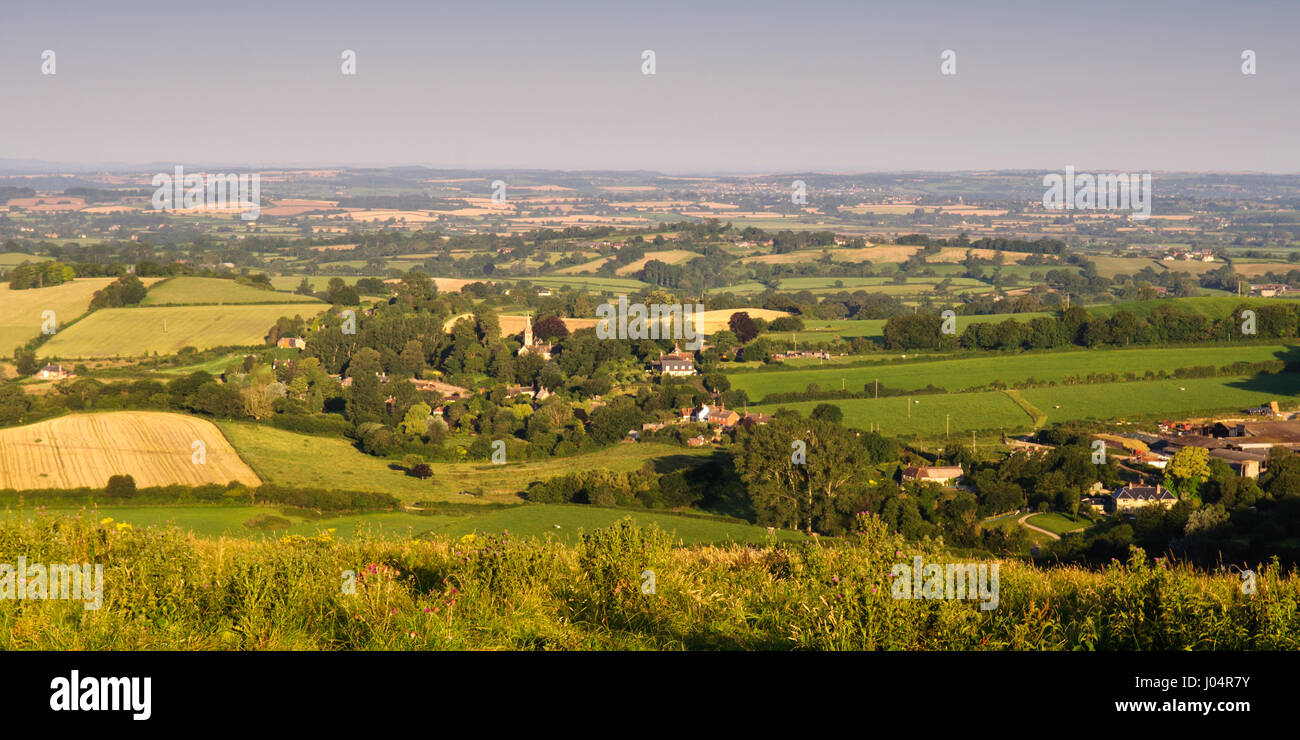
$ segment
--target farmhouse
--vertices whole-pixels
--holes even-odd
[[[47,364],[38,371],[37,377],[43,380],[60,380],[75,377],[75,374],[61,365],[57,364]]]
[[[1266,284],[1250,284],[1250,294],[1265,297],[1273,297],[1289,291],[1289,287],[1285,284],[1271,283]]]
[[[681,408],[678,423],[704,423],[725,428],[732,428],[742,421],[742,416],[733,410],[729,410],[722,404],[712,408],[705,404],[692,408]]]
[[[652,364],[658,367],[663,374],[674,376],[689,376],[696,375],[693,354],[683,352],[675,344],[673,353],[661,355],[659,359]]]
[[[800,350],[793,350],[788,352],[773,354],[773,361],[783,361],[790,359],[806,358],[827,360],[831,358],[831,354],[823,350],[814,351]]]
[[[718,411],[710,422],[726,428],[731,428],[738,424],[741,418],[739,414],[733,410],[728,410],[723,407],[719,407]]]
[[[277,340],[276,346],[279,348],[291,348],[301,350],[306,349],[306,340],[300,337],[282,337]]]
[[[963,475],[963,469],[959,466],[913,466],[905,469],[902,473],[902,482],[932,482],[944,486],[950,485],[960,479]]]
[[[1169,508],[1177,501],[1176,497],[1166,489],[1157,484],[1153,486],[1139,485],[1131,485],[1120,488],[1112,495],[1117,510],[1122,511],[1146,506],[1157,505]]]
[[[700,422],[707,423],[710,419],[711,410],[706,404],[702,404],[694,408],[681,408],[680,423]]]

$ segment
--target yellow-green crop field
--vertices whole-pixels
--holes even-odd
[[[155,353],[172,354],[187,346],[201,349],[223,346],[257,346],[263,344],[267,332],[281,316],[310,318],[327,308],[323,303],[309,303],[269,305],[249,305],[161,306],[102,309],[58,333],[39,349],[41,357],[74,358],[134,357]]]
[[[42,334],[44,312],[52,310],[57,328],[85,314],[94,292],[113,282],[114,278],[80,278],[69,282],[45,288],[12,291],[7,284],[0,284],[0,354],[9,355],[13,349]]]
[[[218,304],[288,303],[307,303],[315,300],[310,297],[285,293],[243,285],[228,279],[182,276],[168,279],[150,288],[142,305]]]

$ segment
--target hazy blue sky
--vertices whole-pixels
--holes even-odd
[[[1049,168],[1300,171],[1300,2],[1110,2],[914,2],[714,2],[511,2],[488,0],[445,2],[67,2],[6,2],[0,31],[0,157],[77,162],[173,162],[267,166],[293,164],[414,164],[460,167],[738,171]],[[343,49],[358,52],[358,76],[339,74]],[[940,52],[957,51],[957,75],[940,76]],[[1258,75],[1240,74],[1242,49],[1258,53]],[[642,49],[657,52],[657,75],[640,74]],[[43,49],[57,52],[57,75],[39,73]]]

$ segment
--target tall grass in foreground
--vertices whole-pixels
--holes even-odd
[[[890,596],[890,568],[920,553],[929,563],[951,560],[939,550],[905,543],[868,517],[861,535],[842,541],[678,549],[664,532],[623,522],[589,534],[573,546],[532,538],[468,536],[458,539],[338,541],[328,534],[269,542],[202,538],[176,528],[136,529],[62,513],[0,520],[0,562],[103,563],[105,584],[102,609],[88,612],[79,601],[0,600],[0,649],[202,649],[422,650],[427,649],[890,649],[913,650],[998,649],[1063,650],[1300,649],[1300,578],[1269,564],[1259,569],[1256,594],[1244,595],[1236,575],[1205,575],[1178,564],[1149,561],[1140,551],[1098,573],[1075,568],[1041,570],[1020,562],[1001,561],[1000,607],[984,612],[976,601],[896,600]],[[641,591],[647,569],[654,574],[654,594]],[[355,594],[345,593],[345,571],[355,572]]]

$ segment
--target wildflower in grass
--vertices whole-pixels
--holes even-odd
[[[99,521],[100,525],[106,525],[113,522],[115,520],[111,517],[107,517]]]

